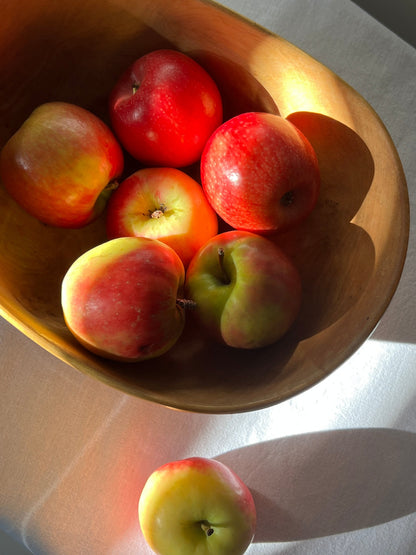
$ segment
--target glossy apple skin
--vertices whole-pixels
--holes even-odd
[[[146,238],[126,237],[111,240],[97,246],[81,255],[69,268],[62,282],[62,307],[66,324],[77,340],[89,350],[106,358],[124,361],[138,361],[159,356],[171,348],[182,333],[185,318],[183,308],[176,302],[184,281],[184,269],[181,261],[173,249],[156,240]]]
[[[196,303],[195,314],[199,322],[217,340],[231,347],[249,349],[267,346],[279,340],[291,327],[300,309],[302,287],[298,271],[286,255],[270,240],[262,236],[241,230],[235,230],[220,234],[213,238],[195,255],[188,268],[185,286],[186,295]],[[220,248],[223,252],[222,262],[220,258]]]
[[[157,239],[167,244],[175,250],[186,268],[194,254],[218,231],[218,218],[205,196],[200,185],[183,171],[173,168],[146,168],[136,172],[123,181],[109,200],[106,220],[107,234],[110,239],[123,236],[143,236]]]
[[[309,141],[292,123],[278,115],[258,112],[250,112],[238,115],[223,123],[212,135],[206,145],[201,160],[201,179],[203,188],[210,203],[222,219],[235,229],[242,229],[259,233],[271,233],[288,230],[303,221],[314,207],[318,198],[320,186],[320,177],[317,157]]]
[[[256,509],[250,490],[232,470],[219,461],[198,457],[171,462],[159,468],[150,475],[142,491],[139,502],[139,521],[144,537],[154,551],[160,555],[238,555],[243,555],[253,538],[256,524]]]
[[[78,106],[62,102],[52,102],[43,104],[34,110],[28,118],[4,146],[0,155],[0,179],[9,193],[22,208],[42,222],[51,226],[71,228],[83,227],[100,214],[111,191],[111,183],[119,177],[123,170],[124,163],[122,150],[112,132],[105,123],[92,113]]]
[[[135,158],[147,166],[163,166],[179,168],[190,165],[199,160],[205,144],[212,132],[221,124],[223,115],[221,97],[215,82],[203,68],[191,58],[180,52],[168,49],[161,49],[149,53],[136,60],[122,75],[111,92],[109,102],[110,116],[113,128],[124,148]]]

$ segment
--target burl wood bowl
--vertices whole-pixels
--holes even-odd
[[[226,117],[248,110],[270,111],[289,118],[305,133],[317,151],[322,177],[322,188],[318,206],[302,227],[275,239],[289,254],[299,268],[303,283],[303,302],[300,315],[290,332],[278,344],[252,352],[228,349],[210,342],[191,326],[170,353],[150,361],[132,364],[111,362],[90,354],[77,343],[65,326],[60,303],[61,279],[76,256],[106,239],[102,219],[82,230],[65,230],[46,227],[22,211],[0,185],[0,314],[24,334],[72,367],[125,392],[170,407],[197,412],[216,413],[242,412],[270,406],[294,396],[328,376],[368,338],[388,305],[400,279],[408,242],[409,218],[407,188],[399,157],[390,137],[376,113],[357,92],[327,68],[295,46],[212,2],[196,0],[25,0],[4,4],[0,27],[0,143],[1,147],[38,104],[53,100],[71,101],[92,111],[108,122],[107,97],[119,74],[141,54],[164,46],[178,49],[197,59],[216,79],[224,98]]]

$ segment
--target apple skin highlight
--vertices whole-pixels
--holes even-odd
[[[184,280],[184,267],[177,254],[169,247],[159,241],[147,238],[123,237],[99,245],[81,255],[69,268],[63,280],[61,301],[66,324],[76,339],[90,351],[106,358],[129,362],[134,362],[160,356],[173,346],[183,331],[185,319],[184,310],[177,302]]]
[[[165,243],[175,250],[186,268],[197,251],[212,237],[218,233],[218,217],[208,202],[199,184],[183,171],[173,168],[146,168],[137,171],[124,180],[110,198],[107,209],[106,222],[107,235],[109,239],[125,236],[142,236],[157,239]]]
[[[185,167],[198,161],[207,140],[214,130],[222,123],[223,115],[222,99],[216,84],[203,67],[190,57],[181,52],[168,49],[161,49],[146,54],[135,61],[120,77],[110,94],[109,107],[112,126],[121,143],[130,154],[146,166]]]
[[[233,228],[264,234],[285,231],[297,225],[306,218],[316,205],[320,188],[320,175],[317,157],[313,147],[302,133],[290,122],[280,116],[268,113],[248,112],[236,116],[225,122],[212,134],[205,147],[201,159],[201,180],[204,191],[210,203],[219,216]]]
[[[4,146],[0,155],[0,174],[2,182],[9,193],[24,210],[45,224],[56,227],[75,228],[84,227],[99,215],[103,210],[112,187],[112,183],[120,177],[124,166],[123,152],[112,132],[102,120],[84,108],[64,102],[48,102],[36,108]]]
[[[197,321],[215,339],[231,347],[248,349],[264,347],[277,341],[289,330],[296,318],[300,308],[302,292],[301,280],[298,271],[289,258],[270,240],[254,233],[237,230],[222,233],[210,239],[191,261],[186,274],[185,294],[197,304],[193,312]]]
[[[219,461],[200,457],[192,457],[187,459],[168,463],[153,472],[146,482],[140,496],[138,508],[140,526],[146,540],[152,549],[159,555],[211,555],[243,555],[253,539],[256,525],[256,509],[250,490],[232,470]]]

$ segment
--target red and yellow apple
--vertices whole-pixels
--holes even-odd
[[[218,231],[218,218],[205,196],[200,185],[183,171],[173,168],[146,168],[137,171],[122,182],[109,200],[106,218],[107,234],[110,239],[125,236],[142,236],[158,239],[173,248],[180,257],[185,267],[200,247]]]
[[[198,161],[206,142],[213,131],[221,124],[223,115],[221,97],[216,84],[202,66],[185,54],[171,49],[161,49],[146,54],[135,61],[120,77],[110,94],[109,105],[110,116],[113,128],[122,145],[133,157],[148,166],[185,167]]]
[[[75,260],[66,273],[62,282],[62,308],[66,324],[77,340],[90,351],[106,358],[124,361],[137,361],[157,357],[171,348],[182,333],[185,321],[184,308],[179,298],[184,280],[184,268],[180,259],[173,249],[159,241],[147,238],[125,237],[111,240],[90,249]]]
[[[220,217],[232,227],[260,233],[268,233],[286,230],[300,223],[312,210],[317,202],[320,186],[320,177],[317,156],[308,140],[292,123],[278,115],[258,112],[249,112],[235,116],[218,127],[207,142],[201,158],[201,179],[203,188],[209,201]]]
[[[267,346],[279,340],[291,327],[300,309],[301,297],[301,282],[299,274],[292,262],[276,244],[263,236],[240,230],[235,230],[222,233],[209,240],[198,252],[192,260],[187,271],[185,286],[186,295],[196,303],[193,313],[202,326],[217,340],[231,347],[249,349]]]
[[[36,108],[5,145],[0,154],[0,178],[7,191],[22,208],[42,222],[52,226],[71,228],[77,228],[86,225],[101,213],[111,192],[115,181],[123,171],[123,155],[122,150],[112,132],[104,122],[92,113],[78,106],[63,102],[48,102]]]
[[[152,549],[160,555],[242,555],[247,549],[253,539],[256,523],[256,511],[254,501],[250,491],[240,478],[227,466],[217,460],[198,457],[167,463],[152,473],[146,482],[139,499],[139,521],[144,537]]]

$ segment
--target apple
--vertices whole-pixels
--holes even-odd
[[[90,351],[106,358],[124,361],[138,361],[159,356],[171,348],[182,333],[185,319],[183,303],[178,297],[184,283],[184,268],[180,259],[173,249],[159,241],[147,238],[125,237],[107,241],[87,251],[74,261],[63,278],[61,299],[64,318],[69,329],[77,340]]]
[[[249,489],[231,469],[219,461],[200,457],[193,457],[186,459],[167,463],[152,473],[146,482],[139,499],[139,521],[144,537],[152,549],[159,555],[241,555],[246,551],[253,538],[256,524],[256,511],[254,501]]]
[[[177,252],[186,268],[194,255],[208,239],[217,234],[218,228],[218,217],[208,202],[199,184],[183,171],[173,168],[146,168],[137,171],[123,181],[112,195],[108,203],[106,219],[107,234],[110,239],[123,236],[142,236],[158,239],[173,248]]]
[[[116,180],[122,172],[124,163],[122,150],[109,127],[99,118],[84,108],[66,102],[48,102],[37,107],[8,141],[1,151],[0,158],[0,177],[6,190],[22,208],[42,222],[52,226],[71,228],[83,227],[94,219],[101,213],[112,190],[116,185]]]
[[[278,115],[259,112],[247,112],[234,117],[220,125],[209,139],[204,149],[201,160],[201,180],[204,191],[209,201],[220,217],[232,227],[264,234],[290,229],[304,220],[314,207],[317,201],[320,187],[320,177],[317,156],[312,146],[303,134],[289,121]]]
[[[249,349],[263,347],[276,342],[289,330],[299,312],[301,300],[301,282],[299,274],[292,262],[276,244],[266,237],[242,230],[232,230],[220,234],[212,238],[197,253],[188,267],[185,285],[186,296],[195,302],[194,314],[202,326],[217,340],[231,347]]]
[[[123,147],[135,158],[147,166],[165,166],[178,168],[190,165],[199,160],[205,144],[212,132],[221,124],[223,115],[221,96],[216,84],[202,66],[184,53],[169,49],[159,49],[146,54],[138,59],[122,74],[110,93],[109,110],[112,126]]]

